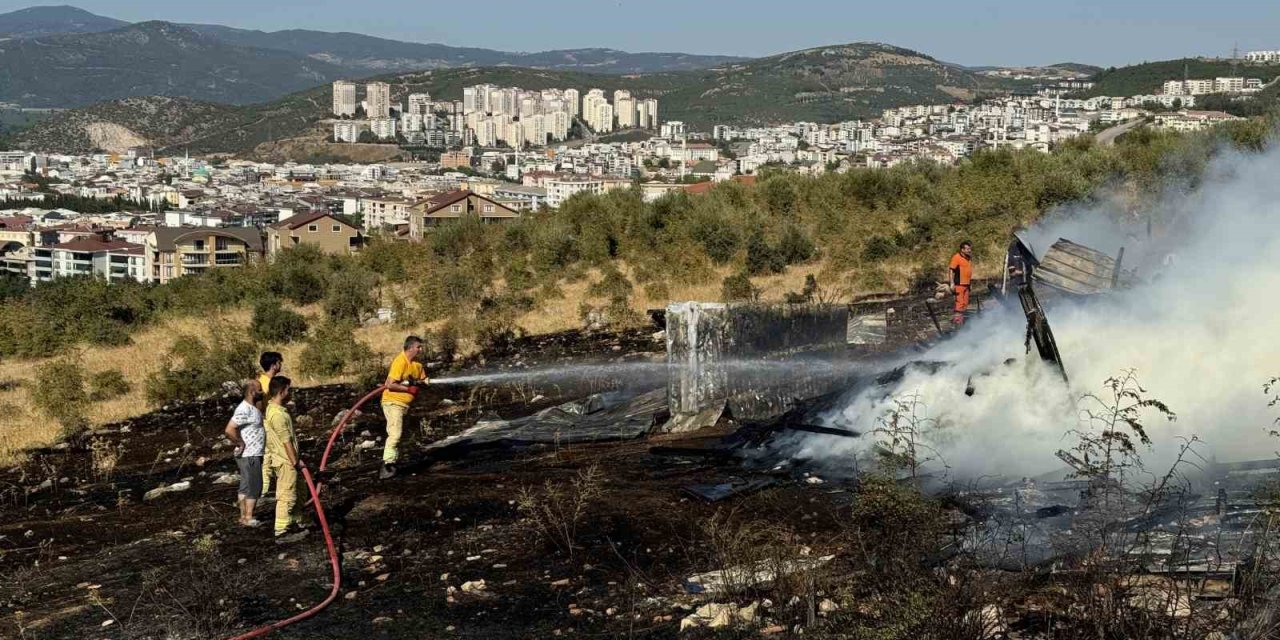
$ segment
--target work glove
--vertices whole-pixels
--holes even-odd
[[[407,393],[414,397],[417,395],[419,388],[416,384],[410,384],[407,388]]]

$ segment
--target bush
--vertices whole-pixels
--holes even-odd
[[[274,294],[299,304],[309,304],[317,302],[325,298],[328,257],[316,247],[304,244],[284,250],[277,255],[268,272],[268,289]]]
[[[65,435],[75,433],[88,427],[88,420],[85,414],[89,404],[89,397],[85,390],[84,378],[81,365],[70,359],[64,359],[38,367],[31,395],[32,401],[36,408],[60,424]]]
[[[251,335],[257,340],[268,343],[288,343],[305,337],[308,328],[308,324],[305,317],[298,313],[284,307],[280,301],[275,298],[257,303],[254,307],[251,325]]]
[[[745,272],[740,272],[724,278],[722,285],[722,301],[727,302],[750,301],[758,300],[760,291],[751,283],[749,275]]]
[[[182,335],[175,339],[160,369],[149,376],[146,383],[146,396],[155,406],[178,402],[192,402],[212,395],[220,391],[224,382],[238,382],[252,377],[256,372],[257,347],[253,340],[215,324],[206,342],[192,335]]]
[[[325,312],[330,319],[359,323],[377,310],[377,303],[374,295],[377,284],[377,275],[372,271],[359,267],[352,267],[334,272],[328,278],[328,291],[324,299]]]
[[[746,267],[749,275],[760,275],[770,273],[779,273],[785,268],[786,263],[781,253],[769,246],[761,232],[757,230],[751,234],[747,242]]]
[[[330,319],[322,324],[308,341],[300,356],[300,369],[309,376],[325,378],[359,374],[367,370],[376,359],[375,355],[368,345],[354,338],[355,325],[348,321]]]
[[[132,390],[132,386],[121,371],[113,368],[99,373],[90,379],[90,389],[89,398],[93,401],[104,401],[114,399],[126,395]]]

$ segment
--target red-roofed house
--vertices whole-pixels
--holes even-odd
[[[285,249],[305,244],[317,246],[323,252],[335,255],[341,255],[358,251],[363,244],[363,236],[361,230],[340,217],[330,213],[326,210],[317,210],[306,213],[298,214],[267,227],[266,232],[268,256],[274,256]]]
[[[458,190],[432,197],[417,204],[411,208],[409,218],[409,235],[411,239],[421,239],[428,228],[459,219],[465,216],[477,216],[484,222],[501,222],[517,219],[521,216],[518,211],[494,200],[467,190]]]

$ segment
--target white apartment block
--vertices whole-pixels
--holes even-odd
[[[360,212],[363,216],[364,230],[376,230],[381,228],[385,225],[407,224],[409,220],[410,210],[414,203],[408,200],[388,198],[368,198],[359,201]]]
[[[392,139],[396,137],[397,129],[397,120],[389,117],[378,117],[369,119],[370,131],[380,139]]]
[[[1189,111],[1185,110],[1176,113],[1160,114],[1155,115],[1155,124],[1157,128],[1179,131],[1197,131],[1209,128],[1219,123],[1242,119],[1224,112],[1212,111]]]
[[[547,205],[553,208],[557,207],[566,200],[575,194],[584,193],[600,194],[605,192],[605,184],[603,180],[590,178],[567,177],[553,179],[545,181],[544,185],[547,191]]]
[[[681,121],[670,121],[661,125],[660,132],[660,137],[670,139],[679,138],[685,136],[687,132],[685,123]]]
[[[347,142],[354,143],[358,141],[361,133],[370,130],[369,122],[365,120],[347,120],[333,123],[333,136],[335,142]]]
[[[433,112],[433,104],[429,93],[414,93],[407,96],[407,113],[415,115],[424,116]]]
[[[567,89],[563,93],[565,99],[568,103],[570,117],[578,117],[581,112],[581,96],[577,89]]]
[[[651,98],[638,101],[636,106],[637,114],[636,127],[647,129],[658,128],[658,100]]]
[[[390,114],[390,85],[382,82],[374,82],[366,84],[366,114],[370,119],[381,118],[388,118]]]
[[[633,128],[637,126],[637,120],[638,112],[636,100],[631,95],[629,91],[623,90],[617,90],[614,94],[614,107],[618,128]]]
[[[357,104],[357,91],[355,83],[347,81],[337,81],[333,83],[333,114],[337,116],[351,116],[356,114]]]
[[[1260,63],[1275,63],[1280,62],[1280,50],[1259,50],[1257,51],[1251,51],[1244,54],[1244,59],[1249,62]]]
[[[1263,84],[1262,80],[1257,78],[1231,77],[1220,77],[1212,79],[1200,79],[1172,80],[1164,82],[1162,86],[1162,95],[1189,96],[1205,95],[1217,93],[1240,93],[1259,90]]]

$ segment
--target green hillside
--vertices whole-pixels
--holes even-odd
[[[1095,86],[1083,94],[1087,97],[1096,96],[1123,96],[1152,94],[1160,90],[1165,81],[1186,78],[1199,79],[1232,76],[1254,77],[1269,81],[1280,75],[1280,65],[1257,65],[1227,60],[1214,60],[1198,58],[1187,58],[1176,60],[1150,62],[1118,68],[1113,67],[1102,71],[1094,76]]]
[[[714,124],[761,124],[802,120],[824,122],[877,116],[884,108],[921,103],[943,103],[970,98],[1008,86],[1003,82],[950,66],[918,53],[886,45],[862,43],[805,50],[711,70],[622,76],[512,67],[444,69],[378,76],[393,86],[393,100],[400,100],[409,93],[427,91],[437,98],[461,100],[463,87],[480,83],[537,88],[628,89],[639,96],[659,98],[661,120],[682,120],[702,130]],[[19,134],[18,141],[30,149],[81,151],[94,147],[90,137],[84,133],[86,123],[110,122],[130,130],[159,147],[183,146],[194,152],[246,153],[264,141],[300,135],[314,129],[318,121],[328,116],[332,89],[326,84],[262,104],[233,107],[169,98],[157,101],[164,116],[156,118],[157,99],[139,98],[117,101],[68,112]],[[199,111],[198,117],[181,114],[184,105]]]

